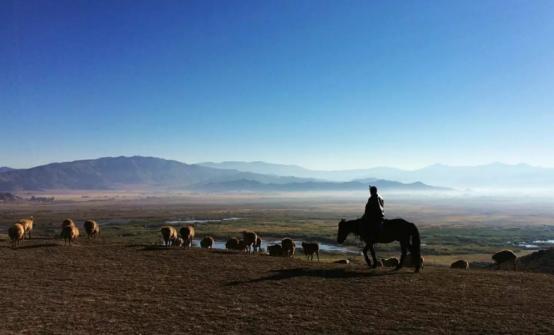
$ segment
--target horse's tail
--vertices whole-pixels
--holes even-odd
[[[415,224],[411,223],[411,236],[410,253],[414,262],[415,262],[416,266],[416,272],[419,272],[422,267],[421,256],[421,243],[419,231]]]

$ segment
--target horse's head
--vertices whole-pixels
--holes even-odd
[[[342,244],[345,240],[349,232],[349,231],[347,228],[347,222],[345,219],[341,219],[341,220],[338,225],[337,243]]]

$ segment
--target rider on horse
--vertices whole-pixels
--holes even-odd
[[[367,222],[367,226],[370,230],[372,232],[379,234],[383,231],[384,209],[384,200],[378,193],[377,187],[373,186],[370,186],[370,197],[366,205],[364,214],[362,218]]]

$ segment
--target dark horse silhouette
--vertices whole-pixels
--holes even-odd
[[[401,246],[401,256],[399,264],[396,268],[397,270],[401,268],[405,259],[408,249],[415,265],[415,272],[419,272],[422,266],[421,262],[420,247],[420,237],[418,229],[413,223],[400,219],[384,220],[383,228],[378,237],[368,229],[368,224],[364,219],[359,219],[347,221],[343,219],[339,222],[337,241],[341,245],[350,233],[352,233],[360,238],[360,240],[366,243],[363,252],[366,263],[371,267],[375,268],[377,265],[377,261],[374,248],[374,243],[390,243],[395,241],[399,241]],[[373,261],[372,265],[367,253],[370,250]]]

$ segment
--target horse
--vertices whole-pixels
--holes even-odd
[[[415,224],[402,219],[385,219],[383,223],[383,230],[378,234],[372,232],[368,222],[362,218],[348,221],[342,219],[339,223],[338,228],[337,241],[340,245],[344,242],[349,234],[352,233],[360,238],[360,240],[366,243],[363,249],[363,253],[365,260],[369,267],[377,268],[377,261],[374,248],[374,244],[379,243],[390,243],[396,241],[400,241],[401,251],[401,258],[396,270],[401,268],[405,260],[408,249],[415,260],[415,272],[419,272],[422,268],[420,246],[420,237],[419,232]],[[373,261],[372,265],[367,253],[370,250]]]

